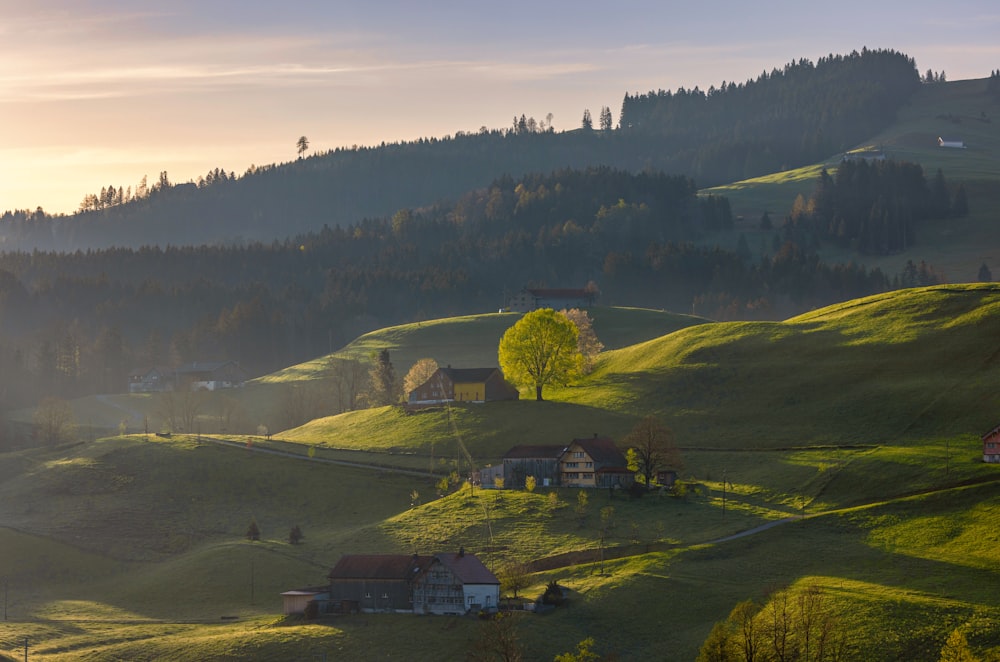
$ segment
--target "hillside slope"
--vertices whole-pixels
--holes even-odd
[[[265,660],[323,655],[362,656],[373,647],[416,660],[462,655],[479,635],[479,622],[459,619],[428,628],[426,619],[363,616],[314,624],[276,620],[281,590],[319,583],[340,553],[435,551],[463,546],[499,565],[501,558],[545,563],[526,593],[533,596],[552,578],[574,589],[571,606],[549,616],[519,620],[518,632],[532,659],[550,659],[595,632],[600,650],[631,659],[675,651],[679,659],[692,659],[714,623],[744,598],[767,604],[775,586],[821,587],[840,616],[848,659],[934,659],[950,629],[967,624],[976,651],[998,650],[1000,626],[996,541],[997,467],[982,463],[979,433],[997,423],[1000,286],[972,285],[910,290],[848,302],[774,324],[700,324],[607,352],[594,375],[577,385],[552,392],[553,401],[466,405],[409,416],[389,407],[325,419],[286,434],[299,459],[254,453],[264,440],[235,448],[214,446],[207,437],[147,438],[141,435],[3,454],[0,458],[0,563],[10,574],[12,621],[0,649],[12,655],[25,636],[41,659],[131,658],[154,651],[162,659],[226,659],[237,653]],[[482,465],[514,443],[554,443],[598,431],[620,438],[640,415],[662,415],[684,446],[686,496],[631,499],[596,492],[581,511],[576,490],[490,491],[449,488],[442,499],[436,480],[315,462],[344,444],[388,463],[429,465],[443,475],[458,466],[457,434]],[[807,515],[747,538],[722,541],[732,533]],[[253,544],[241,540],[250,518],[260,523],[265,539]],[[306,533],[306,544],[292,547],[283,538],[293,523]],[[240,617],[235,624],[219,623],[223,615]]]
[[[917,244],[903,253],[887,256],[862,256],[828,248],[821,251],[822,259],[834,262],[854,261],[892,273],[899,273],[907,260],[919,263],[922,259],[942,272],[950,282],[970,282],[976,280],[979,267],[985,263],[994,274],[1000,274],[1000,256],[990,249],[1000,244],[1000,230],[993,220],[1000,209],[1000,129],[1000,96],[991,90],[989,78],[923,85],[901,109],[896,123],[856,146],[856,150],[872,152],[882,151],[887,158],[918,163],[930,178],[939,168],[955,187],[961,182],[968,192],[970,215],[918,234]],[[734,249],[739,232],[745,234],[751,246],[756,246],[762,238],[769,242],[771,233],[759,231],[758,221],[766,210],[778,224],[790,211],[797,195],[807,197],[814,191],[821,167],[834,172],[842,156],[837,154],[818,164],[707,189],[702,192],[727,196],[734,211],[743,221],[729,240]],[[964,141],[967,149],[947,149],[938,146],[938,137]]]
[[[1000,404],[1000,285],[944,286],[895,292],[836,305],[779,323],[717,323],[692,326],[645,342],[604,353],[592,375],[569,387],[549,389],[546,402],[522,401],[481,406],[461,405],[416,416],[368,411],[326,418],[279,435],[290,440],[343,448],[406,451],[430,456],[432,440],[462,435],[477,456],[493,462],[513,443],[550,443],[596,432],[622,438],[639,418],[652,413],[663,418],[677,434],[678,445],[695,448],[774,448],[816,445],[896,444],[921,439],[979,433],[992,426]]]

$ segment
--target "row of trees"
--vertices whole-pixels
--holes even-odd
[[[953,191],[939,168],[932,181],[928,182],[919,164],[890,160],[868,162],[863,159],[850,159],[842,162],[832,177],[825,168],[821,173],[814,192],[807,201],[800,195],[796,200],[791,211],[789,222],[815,234],[819,238],[865,254],[884,254],[900,252],[916,243],[918,227],[926,222],[966,216],[969,211],[964,185],[960,184]]]

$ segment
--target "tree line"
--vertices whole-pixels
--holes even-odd
[[[551,115],[540,121],[522,114],[507,128],[457,132],[453,135],[365,147],[353,146],[316,152],[281,165],[250,166],[241,174],[217,168],[191,182],[173,183],[164,171],[153,185],[110,185],[86,196],[76,214],[55,217],[40,209],[9,211],[0,217],[0,239],[7,250],[82,250],[117,246],[222,244],[242,245],[353,224],[364,218],[382,218],[401,208],[425,206],[487,185],[503,173],[518,179],[528,173],[603,165],[630,172],[655,171],[687,173],[706,187],[823,159],[873,135],[892,121],[897,110],[921,84],[912,59],[894,51],[864,49],[859,53],[793,62],[741,84],[724,81],[716,88],[625,94],[617,128],[607,105],[595,121],[586,110],[581,129],[555,132]]]

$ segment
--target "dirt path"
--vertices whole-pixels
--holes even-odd
[[[310,457],[300,454],[258,446],[252,444],[248,445],[244,442],[238,442],[201,436],[200,441],[232,448],[236,448],[252,452],[278,456],[302,461],[335,465],[389,473],[426,478],[440,478],[440,476],[424,471],[400,468],[392,466],[316,457]]]

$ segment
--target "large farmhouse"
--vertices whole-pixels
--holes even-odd
[[[468,612],[493,611],[498,607],[500,588],[499,581],[478,558],[460,549],[458,553],[447,553],[435,555],[428,566],[418,575],[413,584],[413,612],[419,614],[451,614],[460,615]]]
[[[574,439],[559,458],[560,484],[565,487],[630,487],[634,480],[634,473],[628,470],[626,458],[611,439],[606,437],[599,437],[595,434],[592,438]]]
[[[461,549],[456,553],[442,553],[431,556],[411,555],[344,555],[328,574],[329,592],[323,598],[327,599],[328,611],[343,613],[381,613],[462,614],[472,611],[494,611],[499,602],[499,581],[477,557]],[[287,607],[308,592],[303,590],[283,593]]]
[[[448,366],[437,370],[426,382],[409,393],[408,404],[434,404],[452,401],[467,402],[482,402],[506,400],[515,400],[519,398],[519,391],[504,379],[502,372],[497,368],[481,368],[459,369]]]
[[[501,465],[483,470],[483,484],[487,487],[492,479],[500,478],[504,487],[522,488],[528,475],[534,477],[536,484],[550,486],[596,488],[630,488],[634,482],[634,473],[627,468],[627,460],[612,439],[595,435],[590,438],[573,439],[568,445],[547,445],[515,446],[505,454]]]

